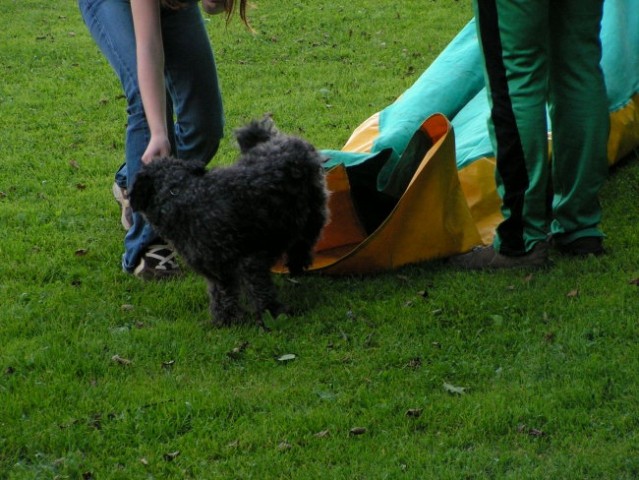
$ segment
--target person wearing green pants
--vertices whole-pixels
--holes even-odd
[[[479,42],[483,53],[487,89],[491,108],[489,130],[496,157],[496,182],[502,201],[503,221],[498,225],[493,245],[476,249],[452,260],[457,266],[471,269],[540,266],[548,263],[548,238],[552,239],[560,253],[576,255],[603,254],[603,235],[599,228],[602,213],[597,195],[608,174],[607,143],[609,131],[608,99],[600,63],[602,53],[600,35],[604,0],[473,0]],[[552,153],[549,161],[547,117],[552,130]]]

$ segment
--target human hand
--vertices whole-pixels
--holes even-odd
[[[226,2],[225,0],[202,0],[202,5],[204,10],[207,14],[214,15],[219,14],[225,12]]]
[[[153,159],[170,156],[171,152],[171,146],[168,138],[164,137],[156,137],[152,136],[150,141],[146,149],[141,158],[143,163],[146,164],[150,163]]]

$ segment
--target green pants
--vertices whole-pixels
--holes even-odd
[[[479,39],[484,56],[486,80],[491,109],[489,129],[497,161],[496,176],[498,191],[501,196],[504,219],[497,229],[494,245],[497,250],[506,255],[521,255],[530,250],[535,243],[546,240],[549,234],[560,244],[566,244],[585,236],[602,236],[599,226],[601,215],[598,193],[608,174],[607,145],[609,130],[608,100],[600,64],[601,54],[600,29],[604,0],[473,0]],[[552,158],[549,162],[548,117],[552,133]]]

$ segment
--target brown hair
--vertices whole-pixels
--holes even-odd
[[[224,9],[226,13],[226,21],[229,22],[236,9],[237,9],[236,0],[219,0],[224,2]],[[173,9],[178,9],[183,8],[187,3],[183,0],[160,0],[161,5],[166,8]],[[239,0],[239,14],[241,19],[245,25],[250,28],[248,21],[246,12],[248,3],[248,0]]]
[[[233,14],[236,9],[236,0],[224,0],[225,10],[227,16],[226,21],[229,22]],[[248,2],[248,0],[239,0],[239,11],[240,17],[244,24],[249,26],[246,13]]]

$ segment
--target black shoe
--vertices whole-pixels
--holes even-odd
[[[586,256],[591,255],[599,256],[605,253],[603,246],[603,238],[598,236],[585,236],[566,244],[561,244],[555,243],[557,249],[561,254],[575,256]]]

